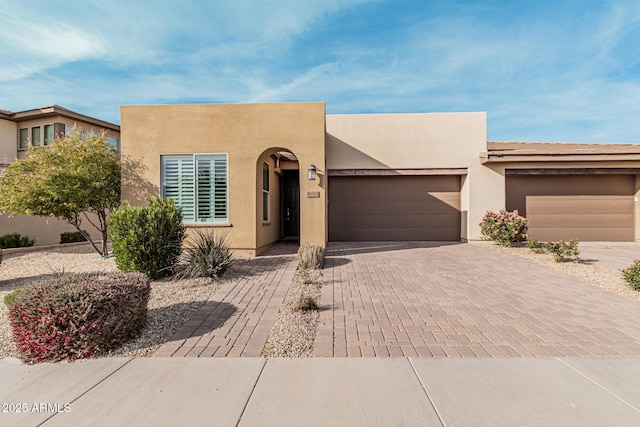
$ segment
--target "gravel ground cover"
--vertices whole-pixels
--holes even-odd
[[[82,246],[64,247],[40,251],[10,254],[5,254],[3,262],[0,266],[0,356],[19,357],[11,338],[11,332],[8,320],[8,309],[1,301],[6,294],[19,287],[29,285],[60,273],[103,272],[118,271],[113,258],[103,259],[87,245]],[[147,326],[139,338],[112,352],[109,356],[151,356],[156,349],[173,335],[201,305],[205,303],[221,284],[207,279],[174,281],[168,280],[153,281],[151,287]]]
[[[584,282],[618,294],[635,301],[640,301],[640,292],[635,291],[625,282],[620,271],[615,269],[594,265],[579,258],[574,261],[556,263],[551,254],[537,254],[525,247],[505,247],[490,243],[485,243],[485,247],[507,254],[517,256],[549,267],[575,277]]]
[[[299,269],[298,269],[272,328],[262,353],[263,357],[312,357],[319,313],[317,309],[307,310],[300,310],[299,306],[302,299],[306,297],[312,298],[316,303],[320,300],[322,281],[321,270],[307,270],[308,277]]]

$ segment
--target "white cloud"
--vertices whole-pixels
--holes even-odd
[[[54,67],[66,62],[99,57],[106,52],[104,43],[97,37],[71,25],[63,23],[39,25],[43,16],[36,14],[33,19],[28,20],[24,17],[15,15],[5,11],[0,11],[0,64],[0,81],[8,81],[26,77],[34,73],[45,69]]]
[[[305,72],[301,75],[286,83],[273,88],[269,88],[265,89],[263,84],[259,91],[259,93],[251,98],[248,102],[281,101],[287,96],[291,96],[293,91],[303,91],[311,84],[316,84],[315,80],[325,74],[334,74],[338,69],[337,63],[327,63],[313,67]]]

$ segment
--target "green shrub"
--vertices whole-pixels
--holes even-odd
[[[0,249],[0,265],[2,264],[3,256],[3,252],[1,248]]]
[[[306,243],[298,249],[299,266],[302,268],[321,269],[324,263],[325,250],[324,246],[317,244]]]
[[[77,242],[82,242],[87,241],[86,237],[82,235],[83,234],[77,231],[75,232],[65,232],[61,233],[60,238],[60,244],[72,243]]]
[[[0,249],[14,248],[27,247],[33,246],[36,240],[26,236],[24,236],[19,233],[10,233],[0,236]]]
[[[640,259],[634,260],[634,264],[627,268],[622,270],[624,280],[636,291],[640,291]]]
[[[208,277],[213,279],[217,279],[225,272],[232,262],[232,255],[226,232],[202,232],[198,231],[192,240],[191,244],[184,249],[175,267],[176,274],[174,278],[179,279],[202,277]]]
[[[124,207],[111,213],[108,226],[109,236],[113,243],[113,253],[118,267],[121,271],[128,272],[135,271],[144,273],[152,279],[168,276],[179,257],[182,250],[181,246],[185,236],[186,227],[182,223],[182,216],[181,209],[176,207],[175,203],[172,199],[162,200],[158,198],[151,198],[147,207],[132,207],[126,201]]]
[[[16,289],[9,293],[5,295],[4,300],[3,298],[4,303],[8,309],[10,309],[16,297],[21,293],[24,288],[25,287],[21,287]]]
[[[116,348],[140,334],[146,323],[147,306],[150,289],[149,279],[140,273],[91,273],[76,275],[67,275],[24,288],[16,297],[9,311],[9,316],[14,340],[24,362],[32,363],[45,361],[70,360],[97,356]]]
[[[533,252],[538,254],[542,254],[546,252],[546,248],[542,245],[540,244],[539,240],[533,239],[529,239],[531,238],[527,237],[525,246],[530,249]]]
[[[553,242],[548,242],[541,244],[536,240],[527,239],[526,246],[534,252],[539,254],[548,253],[552,254],[556,262],[563,262],[576,257],[580,254],[578,247],[579,242],[575,239],[571,239],[567,242],[563,241]]]
[[[319,307],[316,301],[313,297],[301,295],[300,299],[293,307],[293,311],[303,311],[303,312],[307,311],[318,310]]]
[[[512,242],[525,240],[528,227],[528,220],[520,216],[517,210],[510,212],[503,209],[498,212],[487,211],[480,224],[481,229],[481,233],[484,237],[497,243],[503,246],[511,246]]]
[[[543,245],[546,251],[552,254],[556,262],[563,262],[571,258],[575,258],[579,255],[578,242],[576,239],[571,239],[567,242],[563,241],[555,242],[548,242]]]

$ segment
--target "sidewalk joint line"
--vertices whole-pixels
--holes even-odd
[[[615,398],[631,408],[636,412],[640,413],[640,409],[637,408],[605,387],[594,380],[587,375],[583,373],[560,358],[555,358],[560,362],[574,371],[594,384]]]
[[[69,402],[70,405],[74,403],[94,389],[104,382],[135,359],[136,358],[132,357],[130,359],[119,367],[102,379],[88,389],[84,392],[77,396],[76,398]],[[54,413],[36,426],[38,427],[42,426],[54,417],[60,413]]]
[[[434,410],[442,426],[446,427],[446,423],[444,422],[443,418],[435,404],[427,389],[427,388],[422,379],[418,373],[415,367],[411,358],[407,356],[407,360],[408,360],[413,371],[421,385],[422,388],[430,404]]]
[[[251,392],[248,397],[244,405],[240,415],[236,424],[236,427],[238,427],[240,424],[242,420],[244,414],[253,395],[264,370],[268,361],[268,358],[264,358],[264,362],[262,367],[251,390]]]

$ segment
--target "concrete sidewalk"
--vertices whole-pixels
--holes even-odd
[[[371,426],[375,425],[448,426],[468,425],[479,426],[541,426],[640,425],[640,358],[397,358],[324,358],[302,359],[226,358],[109,358],[70,363],[23,365],[16,359],[1,358],[0,426],[173,426],[178,425],[201,426]]]

